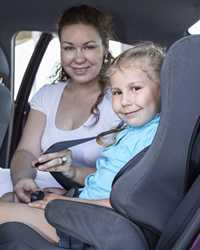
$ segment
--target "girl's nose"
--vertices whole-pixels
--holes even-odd
[[[124,106],[131,105],[133,101],[132,98],[133,100],[133,95],[131,98],[130,94],[126,93],[123,93],[122,96],[121,101],[121,105]]]

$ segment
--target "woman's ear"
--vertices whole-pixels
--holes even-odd
[[[111,58],[113,58],[111,53],[110,53],[108,49],[105,49],[104,54],[103,61],[104,63],[111,62]]]
[[[106,49],[104,52],[104,59],[106,59],[108,55],[108,51]]]

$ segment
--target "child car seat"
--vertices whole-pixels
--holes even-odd
[[[187,168],[190,157],[188,153],[192,144],[192,138],[196,137],[193,132],[194,128],[197,126],[200,114],[200,89],[199,78],[200,60],[198,51],[200,47],[200,36],[188,36],[178,41],[169,49],[162,68],[161,75],[161,120],[155,137],[152,144],[144,155],[142,152],[131,160],[120,172],[114,180],[111,196],[111,202],[114,209],[68,201],[56,200],[49,203],[45,211],[46,218],[61,234],[67,238],[70,236],[82,242],[79,248],[71,246],[71,249],[102,250],[147,250],[151,249],[164,250],[158,247],[162,239],[157,243],[158,238],[165,233],[165,228],[167,223],[183,199],[185,197],[185,178],[188,173]],[[14,242],[22,245],[26,243],[27,239],[24,235],[28,231],[27,226],[20,224],[23,234],[18,234],[17,239],[10,231],[6,231],[5,228],[17,228],[19,225],[15,223],[8,223],[0,227],[0,249],[10,250],[8,241],[14,245]],[[23,248],[26,249],[49,249],[45,246],[47,240],[41,239],[31,244],[31,248]],[[1,246],[6,243],[3,238],[7,239],[7,248],[2,248]],[[29,239],[37,233],[30,232]]]

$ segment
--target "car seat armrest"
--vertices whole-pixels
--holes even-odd
[[[56,228],[56,230],[60,232],[67,237],[71,236],[72,237],[84,243],[94,247],[95,250],[100,250],[104,246],[103,250],[125,250],[131,250],[134,244],[138,250],[144,250],[148,249],[148,245],[145,239],[143,234],[137,226],[124,217],[120,215],[110,208],[94,205],[70,201],[58,200],[54,200],[48,204],[45,210],[45,215],[49,223]],[[124,242],[129,242],[127,246],[124,245]],[[113,236],[116,239],[113,242]],[[106,223],[102,223],[103,220]],[[133,245],[130,243],[133,242]]]

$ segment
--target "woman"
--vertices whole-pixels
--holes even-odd
[[[11,162],[11,175],[15,196],[15,200],[26,203],[30,202],[30,194],[39,188],[59,186],[58,184],[49,173],[37,171],[32,167],[32,162],[37,160],[47,148],[56,142],[87,137],[94,136],[104,131],[116,126],[119,120],[112,110],[109,93],[106,89],[106,85],[101,76],[112,59],[108,49],[108,44],[109,40],[112,36],[112,28],[111,17],[92,7],[81,5],[83,6],[73,7],[65,11],[59,21],[58,26],[58,35],[60,40],[61,56],[61,68],[60,81],[52,85],[45,85],[33,98],[31,102],[31,110],[21,139]],[[79,146],[72,148],[72,152],[73,164],[79,167],[86,166],[84,169],[86,175],[95,171],[95,161],[101,152],[101,147],[97,145],[95,141],[91,141]],[[0,176],[2,179],[0,189],[1,194],[9,191],[9,173],[2,170]],[[51,163],[52,168],[61,164],[60,160],[65,154],[65,152],[59,152],[51,155]],[[3,190],[6,182],[7,190]]]

